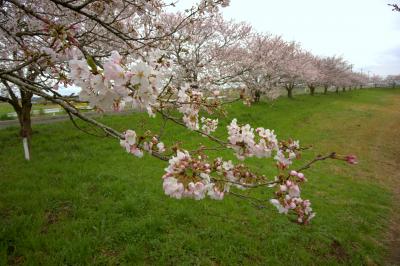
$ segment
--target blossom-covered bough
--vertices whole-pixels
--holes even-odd
[[[295,140],[279,140],[273,130],[261,127],[255,128],[248,124],[241,124],[234,118],[226,129],[226,139],[217,138],[214,134],[219,124],[218,117],[225,113],[218,89],[209,90],[205,87],[212,78],[205,78],[206,82],[192,84],[188,78],[177,74],[173,56],[167,54],[171,44],[171,36],[185,26],[207,18],[218,12],[218,8],[228,4],[228,0],[204,0],[165,27],[161,15],[166,5],[160,0],[115,0],[107,1],[89,0],[73,1],[51,0],[44,1],[2,0],[1,5],[0,42],[1,47],[0,78],[11,98],[17,97],[14,92],[17,88],[21,93],[40,96],[61,106],[70,116],[72,121],[77,118],[102,130],[106,135],[117,138],[125,151],[141,159],[145,153],[168,162],[161,183],[165,194],[176,199],[189,198],[199,200],[207,197],[216,200],[222,200],[227,194],[248,200],[260,207],[268,200],[282,213],[294,213],[299,224],[307,224],[314,216],[310,201],[301,198],[301,185],[308,180],[303,172],[316,162],[328,159],[339,159],[353,164],[357,162],[355,156],[342,156],[332,153],[326,156],[319,156],[299,169],[292,169],[292,161],[300,159],[304,148]],[[141,111],[147,112],[150,119],[157,115],[168,121],[208,138],[215,146],[200,146],[196,151],[188,151],[183,143],[170,146],[164,145],[162,130],[157,134],[148,130],[141,134],[130,128],[122,133],[81,113],[70,97],[63,96],[56,90],[59,86],[72,84],[81,88],[79,100],[87,103],[99,112],[128,110],[136,112]],[[276,176],[266,176],[255,172],[245,163],[248,157],[258,157],[261,163],[270,162],[277,170]],[[273,189],[272,199],[257,199],[241,191],[255,188]],[[209,151],[231,150],[236,157],[237,161],[206,155]],[[225,45],[220,45],[217,49],[223,49]]]

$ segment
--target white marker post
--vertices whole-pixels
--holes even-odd
[[[28,138],[24,137],[23,140],[23,145],[25,157],[25,159],[29,161],[30,159],[30,155],[28,143]]]

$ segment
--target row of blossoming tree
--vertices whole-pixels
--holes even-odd
[[[293,98],[293,89],[299,86],[308,88],[313,96],[317,87],[323,87],[325,94],[332,86],[338,92],[339,88],[343,90],[365,86],[369,81],[368,76],[362,73],[352,71],[352,66],[342,58],[337,56],[327,57],[318,57],[305,50],[297,42],[288,42],[277,36],[256,32],[247,24],[224,20],[220,14],[212,14],[206,19],[195,21],[187,26],[180,29],[170,36],[170,42],[165,49],[167,57],[173,61],[175,65],[174,72],[181,82],[183,80],[197,87],[209,90],[219,89],[223,86],[233,88],[242,88],[253,101],[259,101],[261,95],[265,94],[268,98],[273,99],[279,96],[282,88],[286,89],[289,97]],[[178,21],[183,20],[184,14],[165,14],[163,21],[170,31]]]
[[[218,126],[218,116],[224,104],[219,95],[225,89],[238,84],[247,87],[241,98],[247,102],[247,91],[256,101],[263,92],[274,98],[278,87],[283,85],[290,94],[294,86],[299,83],[305,83],[313,93],[315,86],[353,86],[362,82],[349,69],[348,64],[340,58],[334,57],[321,59],[303,51],[298,44],[286,42],[279,37],[256,33],[246,24],[223,20],[219,12],[220,8],[228,4],[228,0],[203,0],[184,13],[171,14],[165,11],[168,5],[159,0],[0,0],[0,76],[2,94],[0,99],[13,105],[20,119],[22,137],[29,140],[31,134],[30,119],[31,99],[34,94],[61,106],[68,114],[73,122],[78,119],[98,128],[108,136],[117,138],[125,151],[139,158],[146,154],[169,163],[162,180],[164,193],[176,199],[189,198],[198,200],[208,197],[219,201],[229,194],[250,201],[258,206],[268,200],[282,213],[292,213],[299,224],[307,224],[314,216],[310,201],[301,198],[300,186],[308,180],[303,172],[317,162],[328,159],[338,159],[353,164],[357,162],[354,155],[345,156],[334,153],[319,156],[295,170],[291,166],[294,160],[301,159],[301,152],[305,150],[296,139],[280,140],[272,130],[261,127],[255,127],[233,119],[227,127],[227,139],[217,138],[214,133]],[[111,110],[119,111],[127,107],[134,112],[143,111],[148,113],[150,119],[156,116],[209,139],[214,145],[209,147],[201,146],[193,152],[186,151],[184,143],[167,147],[159,133],[148,130],[141,134],[131,128],[122,133],[82,113],[75,105],[76,100],[60,94],[57,87],[73,85],[81,88],[79,98],[100,112]],[[245,158],[258,157],[262,163],[268,162],[277,169],[277,175],[270,177],[253,171],[246,163]],[[273,189],[272,199],[262,199],[243,194],[242,189]],[[207,155],[208,150],[231,150],[238,160],[227,160],[221,157],[212,158]]]

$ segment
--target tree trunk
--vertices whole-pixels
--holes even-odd
[[[254,102],[259,102],[260,100],[261,94],[260,90],[256,90],[254,94]]]
[[[310,91],[310,95],[313,96],[314,96],[315,90],[315,86],[309,86]]]
[[[328,88],[329,87],[325,85],[324,88],[324,94],[327,94]]]
[[[13,108],[17,115],[20,126],[19,134],[22,140],[24,149],[25,157],[26,160],[30,160],[30,140],[32,135],[31,116],[32,103],[31,101],[32,95],[24,93],[21,93],[21,102],[15,97],[7,102],[12,105]]]
[[[29,91],[26,91],[24,87],[16,86],[13,88],[9,85],[7,81],[1,79],[1,81],[7,90],[9,95],[7,102],[12,105],[17,115],[20,125],[20,135],[22,139],[25,156],[25,160],[30,160],[30,142],[32,134],[31,117],[32,101],[33,93]],[[36,78],[38,76],[38,72],[34,68],[28,67],[28,73],[26,79],[33,82]],[[18,88],[19,90],[20,102],[13,90]],[[18,75],[22,77],[24,76],[21,68],[18,72]]]
[[[21,104],[20,108],[14,108],[17,114],[20,125],[20,135],[22,139],[24,148],[25,158],[26,160],[30,160],[31,156],[31,149],[30,145],[32,133],[31,117],[32,101],[31,102],[33,94],[24,92],[25,93],[21,93]]]
[[[28,104],[22,104],[22,107],[21,112],[18,116],[19,121],[21,126],[20,131],[20,136],[30,138],[32,134],[31,117],[31,112],[32,104],[30,103]]]
[[[339,94],[339,87],[336,86],[336,93]]]
[[[288,98],[293,99],[293,86],[285,86],[286,89],[288,94],[287,93],[288,97]]]
[[[346,87],[342,87],[342,91],[345,92],[346,92]]]

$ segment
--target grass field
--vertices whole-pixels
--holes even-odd
[[[334,265],[338,264],[369,265],[386,263],[393,252],[390,237],[398,225],[393,218],[393,210],[398,207],[394,171],[400,152],[398,136],[400,129],[400,90],[385,89],[352,91],[337,95],[298,96],[293,100],[282,98],[275,102],[254,104],[250,109],[238,102],[228,107],[230,118],[236,117],[239,122],[275,129],[280,138],[294,137],[304,144],[313,144],[313,149],[304,154],[305,160],[333,151],[345,154],[357,154],[360,162],[356,167],[337,161],[321,163],[306,172],[309,181],[304,187],[303,196],[312,200],[317,216],[309,226],[298,226],[279,213],[271,206],[265,209],[256,209],[247,202],[229,196],[222,202],[211,201],[175,200],[163,195],[161,177],[166,163],[148,156],[138,159],[126,154],[115,139],[91,137],[77,130],[68,122],[36,126],[32,144],[32,161],[25,163],[16,128],[0,130],[0,264],[57,265],[93,265],[116,264],[143,265]],[[145,115],[105,117],[101,120],[122,131],[128,128],[140,131]],[[210,144],[207,140],[172,125],[165,133],[165,138],[184,141],[189,149],[201,143]],[[271,163],[250,159],[249,163],[255,170],[272,175]],[[158,117],[145,125],[155,130],[159,129],[162,120]],[[258,190],[251,193],[260,197],[269,197],[273,191]],[[216,135],[223,136],[228,119],[223,119]],[[226,151],[223,157],[232,158]]]
[[[0,102],[0,115],[6,114],[9,113],[15,112],[13,108],[10,104],[6,103]],[[59,106],[55,104],[33,104],[32,109],[33,110],[47,109],[54,108],[59,108]]]
[[[58,105],[50,103],[45,104],[41,103],[34,103],[32,106],[31,115],[32,117],[60,115],[66,114],[66,112]],[[18,118],[15,116],[10,116],[7,114],[14,113],[15,113],[15,111],[11,105],[7,103],[1,102],[0,103],[0,121],[5,120],[15,120]],[[54,109],[52,108],[61,109],[58,111],[54,111],[50,113],[46,113],[45,110],[48,109]],[[87,106],[86,104],[82,103],[77,105],[75,105],[79,108],[83,108]],[[89,110],[82,109],[81,111],[83,112],[87,112]]]

